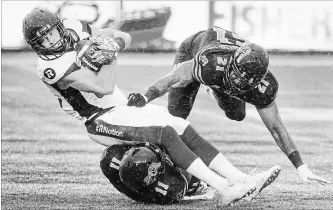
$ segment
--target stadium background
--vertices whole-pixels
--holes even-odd
[[[172,65],[174,53],[182,40],[198,30],[203,30],[212,25],[217,25],[236,32],[245,37],[264,46],[270,53],[270,69],[279,81],[280,87],[277,102],[280,108],[280,115],[306,161],[314,171],[333,181],[333,131],[333,88],[332,84],[333,58],[333,3],[328,1],[257,2],[243,1],[80,1],[1,1],[1,31],[1,93],[2,97],[1,108],[1,154],[1,205],[3,209],[218,209],[218,197],[214,201],[194,202],[183,202],[179,204],[165,207],[138,204],[129,200],[114,190],[103,176],[99,168],[99,158],[104,148],[88,139],[83,126],[59,109],[57,102],[36,76],[35,71],[37,55],[30,51],[23,39],[21,31],[21,22],[26,13],[34,7],[43,7],[57,13],[61,18],[72,17],[86,21],[98,27],[113,27],[129,32],[133,38],[132,46],[127,52],[119,54],[119,71],[118,84],[126,93],[142,91],[157,78],[169,71]],[[236,209],[318,209],[333,209],[333,186],[324,187],[315,183],[308,185],[302,184],[297,176],[296,171],[276,145],[261,121],[253,106],[247,106],[247,118],[242,122],[233,122],[227,119],[215,103],[202,87],[189,119],[202,135],[208,139],[215,145],[238,167],[247,172],[258,166],[260,172],[274,164],[280,164],[283,170],[277,181],[260,196],[257,201],[250,203],[241,202]],[[166,105],[167,101],[165,96],[156,100],[155,104]]]
[[[236,32],[254,42],[258,42],[269,50],[298,51],[333,51],[333,8],[333,3],[328,1],[293,1],[289,2],[279,1],[266,2],[262,1],[255,2],[249,1],[147,1],[140,2],[130,1],[31,1],[2,1],[2,16],[3,20],[2,27],[2,48],[11,49],[19,49],[27,47],[21,35],[21,22],[26,13],[34,7],[44,7],[56,13],[62,18],[74,18],[86,21],[91,24],[98,27],[113,27],[131,33],[133,40],[131,50],[145,51],[150,50],[175,50],[182,40],[196,32],[214,25]]]

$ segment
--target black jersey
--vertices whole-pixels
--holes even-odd
[[[278,89],[278,83],[272,73],[268,72],[266,75],[256,87],[248,92],[236,95],[229,91],[225,81],[225,76],[226,72],[230,67],[232,56],[239,47],[249,43],[247,40],[235,33],[218,27],[212,27],[207,30],[198,32],[187,39],[182,43],[178,51],[185,54],[190,55],[193,60],[194,58],[194,65],[192,71],[192,75],[195,80],[210,87],[217,92],[222,92],[228,94],[241,100],[249,103],[259,108],[268,107],[275,99]]]
[[[108,178],[111,184],[120,192],[132,199],[138,201],[146,203],[163,204],[170,204],[178,201],[183,199],[188,189],[188,184],[192,176],[185,171],[177,167],[166,165],[163,175],[159,177],[156,183],[147,190],[141,192],[137,192],[128,187],[121,181],[119,173],[119,166],[122,159],[124,155],[132,146],[128,145],[113,145],[106,149],[103,154],[100,162],[100,166],[104,175]]]

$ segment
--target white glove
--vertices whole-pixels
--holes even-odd
[[[331,184],[332,183],[323,178],[318,176],[313,173],[308,169],[308,165],[307,164],[303,164],[297,168],[297,170],[301,179],[305,182],[313,181],[317,181],[321,184],[323,185],[327,184]]]

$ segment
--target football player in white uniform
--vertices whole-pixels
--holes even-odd
[[[216,189],[222,196],[222,202],[227,205],[232,204],[248,195],[255,196],[275,179],[280,171],[280,166],[275,167],[264,173],[254,176],[243,173],[235,167],[214,147],[194,130],[189,121],[170,115],[165,107],[150,104],[141,109],[126,106],[127,101],[124,95],[115,84],[117,72],[117,52],[126,48],[132,42],[129,34],[113,29],[108,28],[99,30],[83,22],[75,20],[59,20],[56,15],[41,9],[35,9],[23,19],[23,32],[25,40],[39,56],[37,70],[39,77],[57,98],[62,109],[85,124],[90,138],[99,143],[106,146],[117,144],[144,142],[151,142],[164,148],[175,164]],[[83,39],[88,39],[92,42],[98,40],[98,45],[105,47],[109,50],[114,50],[113,54],[107,56],[99,52],[92,55],[93,61],[102,64],[108,61],[112,60],[111,64],[103,65],[97,72],[82,65],[77,55],[76,44]],[[223,177],[233,177],[230,181]]]

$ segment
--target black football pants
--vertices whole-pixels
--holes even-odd
[[[169,92],[168,99],[168,109],[169,113],[175,116],[185,119],[188,117],[192,108],[197,94],[200,86],[199,82],[195,81],[183,88],[179,88],[173,89]],[[234,98],[224,93],[218,92],[213,90],[213,94],[218,103],[219,107],[224,110],[227,117],[232,120],[241,121],[245,118],[246,112],[246,106],[244,102],[236,98]]]

